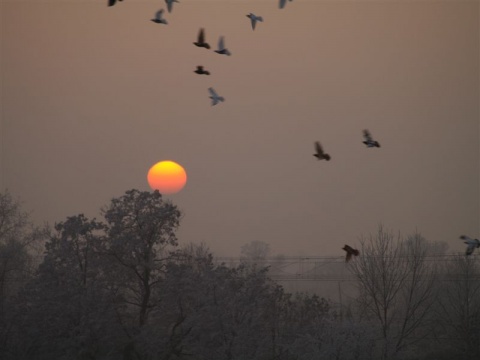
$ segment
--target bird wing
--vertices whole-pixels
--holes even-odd
[[[254,16],[250,16],[252,29],[254,30],[256,25],[256,18]]]
[[[463,240],[470,241],[472,241],[472,239],[465,235],[461,235],[459,238]]]
[[[162,15],[164,11],[165,10],[161,9],[157,11],[155,16],[157,20],[161,20],[162,16]]]
[[[371,139],[372,141],[371,136],[368,130],[364,129],[366,130],[363,130],[363,134],[365,138],[367,141],[371,141]]]
[[[321,145],[317,140],[315,143],[315,146],[317,154],[323,154],[323,149]]]
[[[204,43],[204,37],[205,37],[204,33],[204,29],[202,28],[201,28],[198,35],[198,42],[200,43]]]
[[[218,43],[218,50],[223,50],[225,49],[224,44],[224,37],[222,36],[220,36]]]
[[[213,88],[209,87],[211,88],[208,88],[208,90],[210,93],[212,97],[217,98],[218,98],[218,95]]]
[[[353,255],[349,252],[347,252],[346,257],[346,262],[350,261],[350,260],[352,256]]]
[[[115,5],[116,1],[117,0],[109,0],[108,2],[108,6],[112,6]]]
[[[172,7],[173,3],[171,0],[165,0],[165,1],[167,5],[168,12],[171,12],[172,11]]]
[[[285,4],[286,4],[286,0],[280,0],[279,3],[279,7],[280,9],[284,8]]]

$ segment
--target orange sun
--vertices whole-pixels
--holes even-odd
[[[147,179],[150,187],[154,190],[159,190],[160,193],[165,194],[173,194],[178,192],[185,186],[187,179],[186,172],[182,166],[172,161],[160,161],[150,168],[147,175]]]

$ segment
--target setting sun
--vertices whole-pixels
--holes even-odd
[[[186,171],[182,166],[175,162],[171,161],[161,161],[152,166],[148,171],[147,178],[149,185],[153,190],[159,190],[163,194],[173,194],[179,192],[185,186],[187,179]]]

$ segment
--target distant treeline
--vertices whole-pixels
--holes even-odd
[[[402,237],[380,226],[374,234],[360,239],[360,254],[345,265],[358,290],[354,298],[343,299],[340,309],[328,299],[305,293],[289,293],[273,279],[282,267],[282,259],[266,262],[267,247],[263,244],[247,247],[238,263],[219,262],[205,245],[179,244],[176,235],[182,215],[175,205],[163,199],[160,193],[129,190],[102,209],[102,220],[90,219],[81,214],[70,216],[51,227],[38,228],[32,225],[27,214],[8,192],[0,194],[0,358],[7,360],[51,360],[98,359],[173,360],[177,359],[214,360],[411,359],[480,359],[480,264],[477,256],[449,256],[449,261],[430,261],[433,256],[439,258],[445,255],[445,245],[429,242],[417,233]]]

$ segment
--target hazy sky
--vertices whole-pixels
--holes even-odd
[[[295,0],[280,11],[277,0],[180,0],[166,16],[168,26],[150,22],[156,11],[166,6],[163,0],[125,0],[110,8],[105,0],[1,0],[1,187],[20,197],[36,222],[54,222],[79,213],[99,217],[99,209],[131,188],[149,190],[146,178],[149,167],[160,160],[173,160],[186,167],[188,183],[182,192],[168,196],[185,214],[178,234],[180,242],[206,242],[217,255],[238,255],[242,244],[254,240],[268,241],[275,255],[344,255],[341,247],[346,243],[358,246],[358,236],[376,231],[378,222],[406,234],[418,230],[428,239],[448,242],[452,251],[464,251],[459,234],[480,237],[479,148],[479,1],[345,1]],[[193,45],[200,27],[205,27],[207,41],[215,48],[221,34],[233,56],[226,57]],[[368,128],[382,148],[367,149],[362,143],[362,129]],[[333,159],[319,162],[312,156],[317,139]],[[214,87],[227,101],[212,108],[207,88]],[[253,32],[247,14],[251,12],[264,17]],[[195,65],[204,65],[212,76],[194,75]]]

